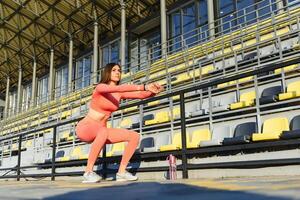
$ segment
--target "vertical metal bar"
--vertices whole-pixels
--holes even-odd
[[[182,156],[182,175],[183,179],[187,179],[188,177],[187,161],[186,150],[186,129],[185,112],[184,95],[184,94],[182,91],[180,94],[180,106],[181,124],[181,129],[182,147],[182,152],[181,150]]]
[[[51,177],[51,181],[54,181],[55,179],[55,163],[56,147],[56,137],[57,133],[57,129],[56,125],[53,129],[53,140],[52,155],[52,164]]]
[[[17,181],[21,180],[20,179],[21,169],[20,171],[21,159],[21,151],[22,139],[22,135],[20,135],[19,138],[18,152],[18,156],[17,171]]]

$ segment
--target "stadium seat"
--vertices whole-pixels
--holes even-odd
[[[108,152],[106,154],[107,157],[118,155],[121,155],[123,152],[125,148],[125,142],[122,142],[118,143],[114,143],[112,146],[111,150]]]
[[[245,123],[244,123],[237,125],[234,131],[234,136],[231,138],[224,138],[223,143],[223,145],[231,145],[240,144],[249,143],[252,137],[252,134],[258,132],[258,127],[256,122],[247,122]]]
[[[144,149],[147,148],[153,148],[155,147],[154,138],[152,137],[145,137],[147,138],[143,138],[140,143],[140,146],[138,150],[140,152],[144,152]]]
[[[176,76],[171,78],[171,84],[176,84],[181,83],[185,81],[187,81],[191,79],[191,76],[187,73],[189,72],[184,72],[186,73],[182,73]]]
[[[163,134],[160,134],[154,137],[154,147],[144,147],[143,152],[154,152],[158,151],[161,146],[168,144],[170,139],[170,135],[165,133],[161,133]]]
[[[294,98],[299,97],[300,97],[300,81],[295,81],[297,82],[293,82],[289,84],[288,84],[287,88],[287,92],[285,93],[283,93],[279,94],[279,100],[285,100]]]
[[[164,151],[177,150],[182,148],[181,133],[182,132],[178,132],[174,133],[174,135],[172,139],[172,143],[167,145],[164,145],[160,147],[160,151]],[[186,141],[189,141],[189,135],[190,134],[186,133]]]
[[[281,118],[273,118],[266,120],[263,124],[262,133],[254,133],[252,136],[252,140],[255,141],[259,141],[270,140],[279,139],[279,138],[283,131],[289,131],[289,126],[288,119],[284,117],[279,117]]]
[[[280,74],[283,69],[283,72],[288,72],[293,70],[297,68],[299,64],[292,64],[294,65],[290,65],[283,68],[276,69],[274,72],[274,74]]]
[[[242,60],[238,61],[238,63],[243,62],[250,60],[251,60],[257,57],[257,52],[253,52],[249,53],[245,55],[244,56]]]
[[[169,112],[167,111],[162,111],[157,113],[156,112],[154,119],[145,121],[145,125],[150,125],[162,123],[170,121],[170,119]]]
[[[143,117],[143,122],[144,126],[146,121],[154,120],[155,116],[154,114],[148,114],[144,116]]]
[[[214,71],[214,67],[211,63],[211,65],[204,66],[199,69],[200,68],[196,68],[194,71],[194,73],[192,71],[190,74],[192,77],[193,75],[194,74],[194,77],[199,77],[200,75],[203,76],[208,74],[213,71]]]
[[[275,86],[268,88],[264,89],[262,93],[260,98],[259,99],[260,104],[264,104],[276,102],[278,99],[278,95],[283,92],[281,86]]]
[[[250,91],[252,92],[248,92],[241,94],[240,99],[240,101],[232,104],[230,104],[230,108],[231,110],[243,108],[252,106],[256,103],[254,101],[256,97],[255,91]]]
[[[296,116],[291,120],[290,125],[290,131],[283,131],[282,135],[281,136],[282,139],[290,139],[299,138],[300,136],[300,115],[299,115],[297,116]]]
[[[214,128],[212,132],[212,139],[208,141],[200,141],[200,147],[216,146],[221,145],[222,145],[223,139],[226,138],[232,137],[231,130],[230,131],[230,126],[226,125],[222,125],[222,126]]]
[[[192,111],[188,114],[192,117],[204,115],[209,113],[209,103],[208,99],[204,100],[201,107],[199,103],[194,104],[193,107],[194,107],[193,111]]]
[[[187,143],[187,148],[195,148],[199,147],[200,142],[203,141],[207,141],[211,140],[211,133],[209,129],[199,129],[201,130],[196,130],[192,132],[191,139],[192,140]]]
[[[120,126],[122,128],[130,128],[132,125],[132,119],[130,118],[125,118],[121,121]]]

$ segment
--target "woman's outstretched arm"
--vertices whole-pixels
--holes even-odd
[[[96,86],[96,91],[100,93],[105,93],[122,92],[128,92],[139,91],[143,91],[145,90],[145,86],[144,85],[140,85],[126,84],[119,85],[113,86],[115,85],[109,85],[101,83]]]
[[[137,91],[133,92],[124,92],[120,93],[121,97],[121,99],[144,99],[150,97],[157,95],[156,94],[149,91]]]

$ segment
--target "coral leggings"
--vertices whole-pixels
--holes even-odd
[[[87,116],[77,124],[76,129],[76,134],[80,140],[88,143],[92,143],[88,159],[87,169],[92,170],[95,162],[100,152],[105,144],[109,144],[123,142],[128,142],[128,143],[124,151],[120,165],[120,167],[126,168],[127,164],[134,153],[138,145],[139,141],[139,135],[137,132],[125,129],[111,128],[106,128],[106,122],[97,121]]]

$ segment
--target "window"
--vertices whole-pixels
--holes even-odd
[[[222,33],[227,33],[234,30],[239,28],[256,22],[263,19],[270,17],[272,13],[276,11],[276,0],[229,0],[225,1],[219,0],[217,2],[218,28],[219,33],[224,34]]]
[[[76,90],[89,86],[91,82],[91,62],[92,56],[86,56],[86,57],[78,59],[76,63],[76,67],[75,82],[75,90]]]
[[[67,94],[68,90],[68,83],[68,65],[65,65],[56,71],[56,75],[55,92],[55,98],[58,98],[66,94]]]
[[[102,66],[104,66],[108,63],[115,62],[115,63],[119,63],[120,59],[120,44],[119,40],[113,42],[108,44],[102,48],[101,47],[102,53]]]
[[[32,84],[27,84],[29,85],[24,86],[23,90],[22,105],[22,110],[24,111],[28,110],[29,107],[31,102],[32,86]]]
[[[196,7],[194,3],[182,9],[183,21],[183,38],[185,42],[185,45],[188,47],[192,46],[197,40],[197,33],[195,29],[196,27]]]
[[[38,81],[38,90],[37,101],[38,103],[42,103],[47,102],[49,98],[48,95],[48,78],[49,80],[48,76],[50,75],[48,75],[43,77]]]

